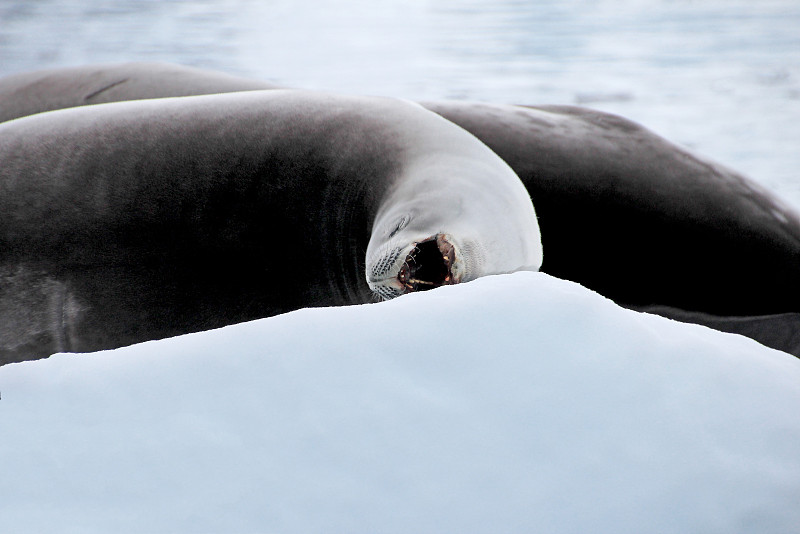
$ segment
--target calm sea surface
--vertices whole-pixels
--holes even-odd
[[[687,145],[760,181],[800,208],[800,0],[528,0],[382,0],[121,0],[0,0],[0,75],[41,68],[100,62],[159,60],[217,69],[300,87],[407,97],[473,99],[499,102],[580,104],[614,112],[632,118],[674,141]]]

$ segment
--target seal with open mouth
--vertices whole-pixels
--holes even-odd
[[[543,256],[535,213],[530,198],[515,173],[489,149],[464,130],[416,104],[395,99],[346,96],[305,91],[277,90],[126,102],[52,111],[0,124],[0,328],[0,363],[42,357],[58,351],[92,351],[218,327],[307,307],[372,302],[374,294],[386,296],[500,273],[538,269]]]
[[[519,176],[535,204],[547,257],[541,268],[544,272],[580,283],[626,306],[749,336],[765,344],[800,356],[800,216],[770,192],[732,170],[674,144],[623,117],[575,106],[517,106],[472,102],[439,101],[422,104],[473,134],[507,162]],[[0,120],[60,107],[84,106],[95,102],[275,88],[272,84],[192,68],[160,64],[117,64],[48,70],[17,75],[0,80]],[[438,233],[408,235],[406,243],[385,250],[377,273],[367,273],[376,292],[387,298],[428,286],[429,277],[448,283],[458,278],[458,244],[453,242],[456,260],[443,260],[430,241]],[[405,219],[400,215],[383,230],[386,236]],[[415,261],[430,257],[434,257],[420,273]],[[410,244],[425,243],[418,252]]]
[[[513,106],[478,102],[434,101],[421,104],[472,133],[508,163],[521,179],[536,207],[547,257],[541,268],[544,272],[580,283],[624,305],[669,307],[724,316],[749,316],[800,311],[800,216],[769,191],[736,172],[685,149],[622,117],[586,108],[571,106]],[[133,63],[54,69],[15,75],[0,80],[0,120],[60,107],[81,106],[95,102],[275,88],[273,84],[187,67],[155,63]],[[432,234],[414,237],[417,241],[432,238]]]

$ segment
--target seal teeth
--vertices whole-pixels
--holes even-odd
[[[452,268],[455,258],[455,248],[441,233],[416,244],[406,258],[396,278],[407,292],[426,290],[458,282],[453,275]]]
[[[462,279],[458,269],[456,249],[445,234],[437,234],[431,237],[402,248],[396,248],[385,254],[369,271],[368,283],[374,294],[382,300],[388,300],[409,292],[428,290],[444,285],[457,283]],[[405,249],[407,253],[401,263],[399,259]]]

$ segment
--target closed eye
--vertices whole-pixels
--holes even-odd
[[[401,230],[407,226],[410,220],[410,215],[406,215],[400,218],[395,226],[389,233],[388,237],[393,237]]]

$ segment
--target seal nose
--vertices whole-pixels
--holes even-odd
[[[367,275],[367,280],[369,284],[375,284],[384,282],[392,271],[401,253],[401,248],[395,248],[383,256],[370,270]]]

